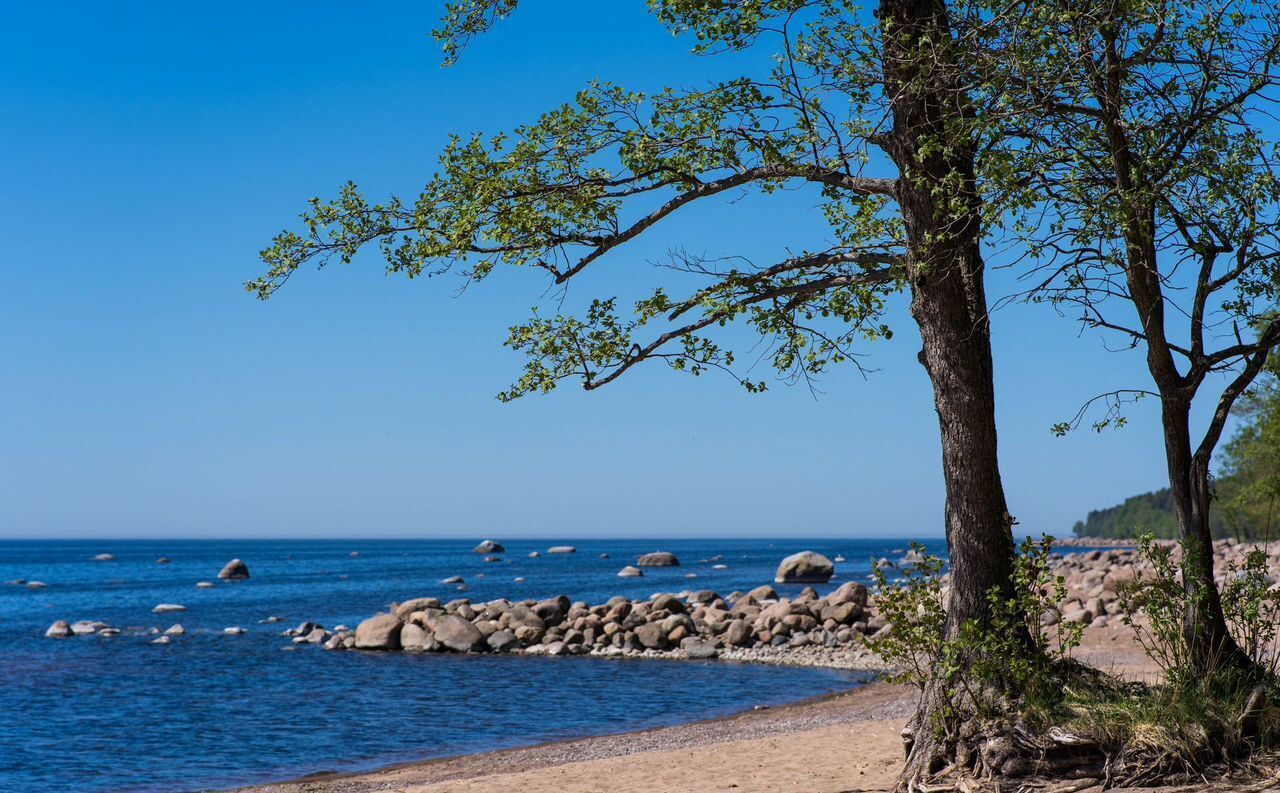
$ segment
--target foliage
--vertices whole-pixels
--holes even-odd
[[[1277,677],[1276,639],[1280,624],[1280,592],[1273,587],[1265,552],[1255,549],[1248,551],[1242,564],[1230,563],[1221,595],[1227,623],[1238,644],[1258,666],[1248,670],[1216,658],[1206,668],[1193,662],[1183,625],[1191,595],[1184,589],[1175,544],[1158,542],[1150,533],[1140,538],[1140,555],[1151,573],[1119,587],[1123,619],[1160,671],[1160,681],[1152,685],[1108,683],[1076,690],[1062,702],[1060,716],[1069,728],[1095,738],[1115,756],[1137,758],[1147,774],[1159,775],[1173,768],[1189,771],[1274,741],[1280,733],[1280,711],[1270,705],[1280,693]]]
[[[1223,469],[1234,485],[1229,493],[1222,494],[1220,501],[1225,522],[1238,534],[1267,540],[1271,539],[1280,515],[1277,511],[1280,499],[1280,365],[1273,359],[1266,377],[1258,382],[1254,390],[1243,397],[1236,410],[1236,415],[1241,421],[1234,436],[1225,444]]]
[[[1164,487],[1159,490],[1130,497],[1119,505],[1090,511],[1084,521],[1077,521],[1072,532],[1079,537],[1093,537],[1130,539],[1147,532],[1160,539],[1172,539],[1178,536],[1178,526],[1170,490]],[[1220,513],[1215,511],[1211,513],[1211,526],[1216,536],[1227,536],[1227,528]],[[1220,478],[1217,482],[1219,489],[1231,486]]]
[[[885,299],[903,286],[904,229],[893,201],[896,174],[879,158],[873,168],[874,133],[884,119],[883,76],[876,63],[878,25],[844,1],[761,0],[726,5],[682,0],[654,0],[649,6],[660,22],[693,40],[702,54],[760,47],[767,65],[736,78],[698,89],[633,90],[605,83],[588,84],[574,99],[507,133],[455,135],[440,157],[438,169],[415,198],[370,199],[353,183],[342,186],[333,200],[312,199],[299,229],[282,231],[260,255],[267,271],[245,287],[265,300],[303,266],[353,262],[367,248],[376,249],[389,272],[414,278],[456,273],[466,287],[486,280],[500,267],[535,268],[549,277],[548,303],[511,329],[505,344],[525,356],[524,372],[499,399],[548,392],[569,379],[590,390],[603,386],[644,360],[696,375],[716,369],[731,373],[749,392],[762,391],[768,382],[741,369],[737,345],[744,345],[788,382],[808,381],[836,365],[857,361],[855,343],[892,336],[884,319]],[[830,228],[823,238],[786,241],[788,256],[763,265],[742,254],[707,256],[676,246],[639,295],[599,294],[586,301],[569,300],[568,285],[606,256],[623,260],[626,244],[696,202],[807,187]],[[456,60],[469,40],[516,11],[518,0],[451,0],[436,36],[444,43],[446,63]],[[748,326],[747,335],[726,330],[734,323]]]
[[[1081,640],[1082,625],[1060,622],[1046,629],[1039,617],[1066,597],[1064,579],[1051,571],[1052,537],[1038,539],[1026,538],[1019,546],[1009,586],[993,588],[988,594],[990,622],[967,620],[949,629],[945,609],[946,578],[944,562],[917,544],[911,545],[913,562],[902,562],[891,568],[874,567],[876,608],[889,627],[867,641],[894,671],[890,679],[924,689],[934,677],[942,678],[956,699],[989,706],[992,716],[1004,709],[991,701],[989,691],[1017,692],[1025,706],[1039,707],[1060,697],[1060,672]],[[889,569],[899,574],[898,580],[890,581]]]

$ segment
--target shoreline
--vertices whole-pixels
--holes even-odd
[[[908,718],[915,703],[914,692],[907,687],[873,679],[842,692],[811,697],[776,706],[763,706],[677,725],[550,741],[523,746],[394,763],[369,771],[321,771],[282,781],[232,788],[227,793],[365,793],[369,791],[434,791],[438,786],[456,782],[473,783],[489,778],[535,773],[571,764],[615,762],[625,758],[651,757],[666,752],[723,748],[722,744],[774,739],[817,730],[841,730],[853,725],[885,725]],[[506,786],[495,778],[481,789],[526,789]],[[896,729],[889,731],[900,744]]]

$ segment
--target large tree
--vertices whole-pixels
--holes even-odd
[[[1269,115],[1280,94],[1275,78],[1280,49],[1280,11],[1272,4],[1238,0],[1180,3],[1163,0],[1086,0],[1068,3],[995,2],[973,32],[986,58],[972,68],[985,76],[991,104],[1010,110],[984,161],[992,190],[1006,190],[1025,209],[1016,227],[1026,245],[1033,298],[1076,309],[1086,326],[1112,334],[1144,352],[1151,385],[1109,394],[1100,426],[1115,420],[1129,397],[1147,393],[1159,400],[1170,489],[1184,548],[1182,574],[1188,598],[1184,635],[1196,664],[1203,671],[1223,662],[1248,663],[1228,631],[1214,579],[1210,510],[1214,497],[1210,462],[1233,406],[1262,370],[1280,337],[1280,323],[1273,320],[1280,281],[1280,181],[1275,173],[1277,137]],[[1193,406],[1199,397],[1210,400],[1211,414],[1194,433]]]
[[[483,280],[502,264],[541,268],[557,288],[567,285],[603,260],[623,258],[627,242],[665,227],[663,221],[697,203],[749,191],[769,195],[783,187],[812,190],[829,224],[829,245],[787,238],[794,255],[766,265],[679,255],[671,265],[699,284],[673,297],[665,269],[652,292],[627,306],[614,296],[596,298],[580,315],[540,314],[512,328],[507,344],[528,355],[523,375],[501,398],[550,391],[565,379],[598,389],[641,363],[655,360],[692,373],[724,368],[754,392],[767,385],[737,372],[729,323],[744,322],[769,342],[773,366],[787,375],[804,379],[851,358],[853,341],[889,335],[881,317],[886,299],[905,286],[922,341],[920,358],[933,384],[942,442],[946,529],[952,574],[945,631],[948,639],[991,622],[991,593],[1009,594],[1015,551],[998,465],[990,330],[982,254],[983,210],[976,181],[978,135],[946,5],[942,0],[884,0],[874,20],[842,0],[654,0],[650,5],[665,24],[697,39],[700,53],[764,49],[774,55],[772,69],[698,90],[665,89],[649,95],[598,84],[509,136],[454,138],[441,157],[440,168],[415,199],[371,202],[349,183],[334,201],[314,200],[299,232],[284,231],[262,255],[268,272],[248,287],[265,299],[306,263],[349,262],[366,246],[378,246],[391,271],[414,277],[457,269],[469,284]],[[963,759],[962,769],[982,766],[957,729],[973,703],[958,702],[950,679],[939,673],[921,700],[904,785]],[[441,34],[451,60],[469,40],[514,10],[517,0],[459,0],[449,5]]]

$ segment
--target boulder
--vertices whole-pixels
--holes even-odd
[[[638,557],[636,564],[641,567],[660,567],[679,566],[680,562],[674,554],[669,552],[653,552],[644,554]]]
[[[171,560],[167,557],[161,557],[157,558],[156,563],[159,564],[170,564]]]
[[[576,548],[573,546],[553,546],[548,549],[546,553],[553,554],[569,554],[576,553]]]
[[[64,620],[58,620],[51,625],[46,631],[45,636],[53,638],[67,638],[73,635],[70,624]]]
[[[185,634],[185,628],[180,623],[176,623],[164,631],[164,635],[181,635]]]
[[[460,576],[455,575],[444,579],[440,582],[443,584],[461,584],[465,583],[464,579]]]
[[[196,588],[207,589],[215,588],[215,584],[211,582],[206,581],[196,582]]]
[[[746,646],[751,643],[753,634],[751,623],[744,619],[738,619],[731,622],[724,635],[725,642],[733,646]]]
[[[355,637],[355,647],[359,649],[382,650],[395,650],[400,648],[400,632],[403,624],[401,619],[393,614],[378,614],[364,621],[357,626]]]
[[[828,604],[837,605],[848,603],[853,603],[865,607],[868,600],[868,590],[863,584],[855,582],[846,582],[826,597]]]
[[[73,634],[77,636],[91,635],[104,628],[108,627],[106,623],[85,620],[72,623],[70,627]]]
[[[752,598],[757,601],[770,600],[778,600],[778,595],[774,588],[769,585],[763,585],[754,589],[747,593],[747,597]]]
[[[636,628],[635,635],[638,640],[645,648],[662,650],[666,648],[668,644],[668,638],[666,633],[660,624],[654,623],[646,623]]]
[[[533,551],[528,554],[529,558],[538,558],[542,555],[537,551]]]
[[[713,642],[690,636],[682,640],[680,644],[680,649],[691,659],[710,659],[718,657],[718,651]]]
[[[224,628],[223,633],[227,635],[244,635],[247,631],[242,627],[234,626]]]
[[[400,647],[407,651],[425,651],[433,648],[434,636],[424,628],[414,623],[406,623],[401,626],[399,637]]]
[[[432,627],[434,631],[436,640],[446,647],[457,652],[466,652],[480,650],[485,646],[485,637],[475,625],[459,616],[446,614],[438,617],[433,621]]]
[[[154,645],[167,645],[171,643],[171,637],[163,635],[149,642]]]
[[[28,589],[35,590],[47,588],[48,585],[44,582],[36,580],[26,583],[26,586]]]
[[[686,614],[687,608],[680,598],[670,594],[660,594],[652,600],[652,608],[655,610],[664,610],[672,614]]]
[[[395,614],[403,620],[408,618],[412,613],[429,609],[439,609],[441,606],[439,599],[431,597],[422,597],[408,600],[398,605],[395,610]]]
[[[775,583],[826,583],[834,573],[834,564],[823,555],[811,551],[804,551],[787,557],[780,563],[775,576]]]
[[[218,574],[218,578],[224,580],[244,580],[250,578],[249,571],[246,564],[241,560],[237,558],[232,560],[226,564]]]
[[[95,561],[114,561],[116,557],[112,554],[108,553],[102,553],[96,555],[93,557]]]
[[[476,546],[473,550],[474,553],[481,554],[504,553],[506,548],[501,544],[487,539]]]
[[[634,566],[626,566],[617,573],[617,577],[643,577],[643,571]]]
[[[153,613],[159,613],[182,612],[186,610],[185,606],[179,604],[165,603],[161,603],[153,608]]]
[[[486,643],[492,651],[501,653],[510,652],[519,648],[520,644],[519,640],[510,631],[504,630],[498,630],[488,636]]]

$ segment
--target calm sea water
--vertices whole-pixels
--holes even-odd
[[[903,540],[508,541],[502,563],[485,563],[467,541],[0,541],[0,580],[33,579],[49,584],[42,590],[0,585],[0,791],[160,791],[215,790],[329,770],[359,770],[400,762],[687,722],[843,690],[863,681],[855,673],[723,663],[326,652],[311,646],[294,652],[280,632],[305,620],[352,626],[392,602],[418,596],[523,599],[565,594],[594,604],[618,594],[634,597],[686,589],[745,590],[770,581],[780,558],[802,548],[847,557],[827,590],[846,580],[866,578],[872,559],[904,548]],[[101,620],[119,628],[163,628],[180,621],[188,631],[167,646],[150,645],[151,634],[50,639],[43,632],[55,620]],[[682,567],[646,570],[644,579],[616,578],[617,569],[653,549],[676,552]],[[235,556],[246,560],[253,578],[197,590]],[[182,603],[184,614],[152,614],[158,603]],[[545,555],[552,544],[575,544],[576,555]],[[440,581],[453,574],[467,579],[466,593]],[[223,635],[229,625],[247,628],[245,636]],[[99,552],[115,554],[115,561],[92,561]],[[281,624],[259,624],[272,614],[285,618]]]

